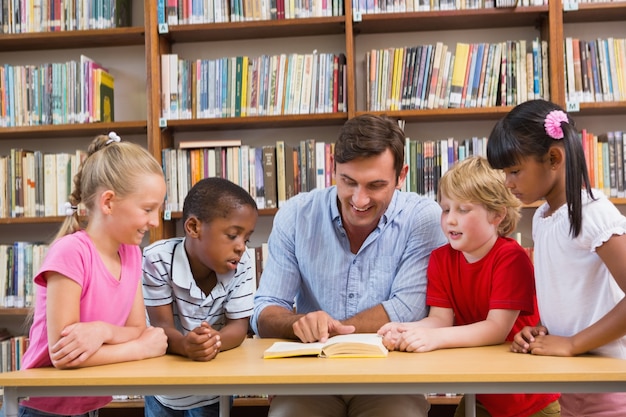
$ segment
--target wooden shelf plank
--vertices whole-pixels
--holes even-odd
[[[31,311],[31,308],[0,308],[0,316],[24,316],[28,315]]]
[[[470,108],[456,108],[434,109],[410,110],[386,111],[369,112],[361,111],[357,112],[357,115],[368,113],[382,115],[397,119],[402,119],[408,122],[431,122],[454,121],[483,120],[497,120],[505,116],[514,106],[500,106],[498,107]]]
[[[0,129],[0,140],[7,139],[30,139],[80,137],[84,136],[89,138],[89,142],[85,142],[87,146],[95,135],[102,134],[107,134],[111,131],[114,131],[120,135],[133,134],[146,134],[147,130],[147,121],[121,121],[117,122],[95,123],[75,124],[45,125],[10,127],[4,127]]]
[[[363,14],[361,22],[354,22],[354,30],[356,34],[389,33],[392,27],[394,32],[398,32],[477,29],[484,28],[531,26],[539,27],[542,21],[547,18],[548,6],[534,6],[530,7],[465,10],[433,11],[397,13]]]
[[[336,113],[327,113],[321,114],[299,115],[264,116],[246,117],[216,118],[173,120],[167,120],[167,128],[177,132],[181,132],[211,130],[234,130],[247,129],[270,128],[299,127],[309,127],[334,125],[341,126],[347,119],[347,113],[343,112]]]
[[[76,48],[90,48],[118,46],[143,46],[145,42],[145,31],[144,27],[123,27],[118,28],[91,30],[46,32],[15,34],[4,34],[0,35],[0,50],[4,52],[14,51],[37,50],[71,49]]]
[[[584,116],[591,115],[626,115],[626,101],[622,101],[618,102],[607,102],[585,103],[580,103],[580,110],[577,114]]]
[[[319,17],[296,19],[274,20],[226,23],[179,25],[169,26],[169,33],[161,35],[171,42],[192,42],[238,40],[305,36],[336,35],[345,34],[345,16],[336,16],[334,17]]]
[[[578,10],[568,10],[563,12],[563,23],[569,23],[596,22],[613,21],[624,21],[626,14],[626,2],[614,1],[615,2],[597,3],[578,3]]]

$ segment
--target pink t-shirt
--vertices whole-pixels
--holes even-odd
[[[34,279],[36,296],[34,317],[29,336],[29,346],[22,359],[22,369],[52,366],[48,350],[46,307],[47,284],[43,276],[45,272],[52,271],[62,274],[73,280],[82,287],[80,303],[80,322],[102,321],[119,326],[125,325],[133,305],[138,285],[141,281],[141,249],[134,245],[121,245],[119,251],[121,266],[121,275],[119,280],[112,276],[105,266],[89,236],[83,230],[73,234],[62,237],[51,245],[40,269]],[[80,414],[102,407],[111,401],[111,397],[82,397],[74,398],[33,397],[22,402],[23,405],[50,413],[69,415]]]

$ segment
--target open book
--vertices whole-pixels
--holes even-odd
[[[382,342],[382,337],[374,333],[357,334],[339,335],[330,338],[324,343],[319,342],[315,343],[289,342],[276,342],[264,352],[264,358],[268,359],[301,356],[316,356],[332,358],[341,357],[353,358],[366,357],[387,357],[388,351]]]

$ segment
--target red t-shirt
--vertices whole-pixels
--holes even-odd
[[[428,280],[426,301],[429,306],[453,309],[455,318],[454,325],[466,325],[485,320],[490,309],[502,309],[519,310],[520,314],[506,340],[511,341],[514,335],[525,326],[533,326],[539,323],[539,317],[536,301],[533,267],[531,260],[521,246],[513,239],[500,237],[486,256],[474,263],[468,263],[462,252],[454,249],[449,244],[432,251],[428,267]],[[475,397],[489,412],[492,416],[505,417],[525,417],[541,410],[549,404],[559,398],[560,394],[480,394]]]

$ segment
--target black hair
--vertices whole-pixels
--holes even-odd
[[[594,198],[592,192],[582,143],[572,119],[567,114],[567,122],[561,122],[560,126],[563,132],[563,138],[559,140],[548,135],[545,128],[546,116],[551,112],[557,110],[565,113],[561,107],[551,102],[544,100],[531,100],[518,105],[505,116],[497,122],[489,137],[487,145],[487,157],[491,166],[497,169],[503,169],[520,163],[522,158],[533,157],[540,162],[549,151],[550,147],[554,145],[563,146],[565,153],[566,198],[570,223],[570,233],[575,237],[580,234],[582,227],[582,202],[581,189],[585,188],[590,197]]]
[[[238,207],[245,206],[249,206],[257,210],[257,204],[247,191],[238,185],[226,179],[215,177],[200,179],[189,191],[184,201],[182,219],[184,223],[190,216],[194,215],[202,222],[210,222],[217,218],[224,218],[228,217],[232,210]]]
[[[363,114],[348,120],[342,128],[335,146],[334,157],[336,163],[344,163],[361,158],[365,158],[382,154],[387,148],[393,153],[396,176],[398,178],[405,163],[404,153],[405,147],[405,134],[396,121],[383,116],[378,116],[370,114]]]

